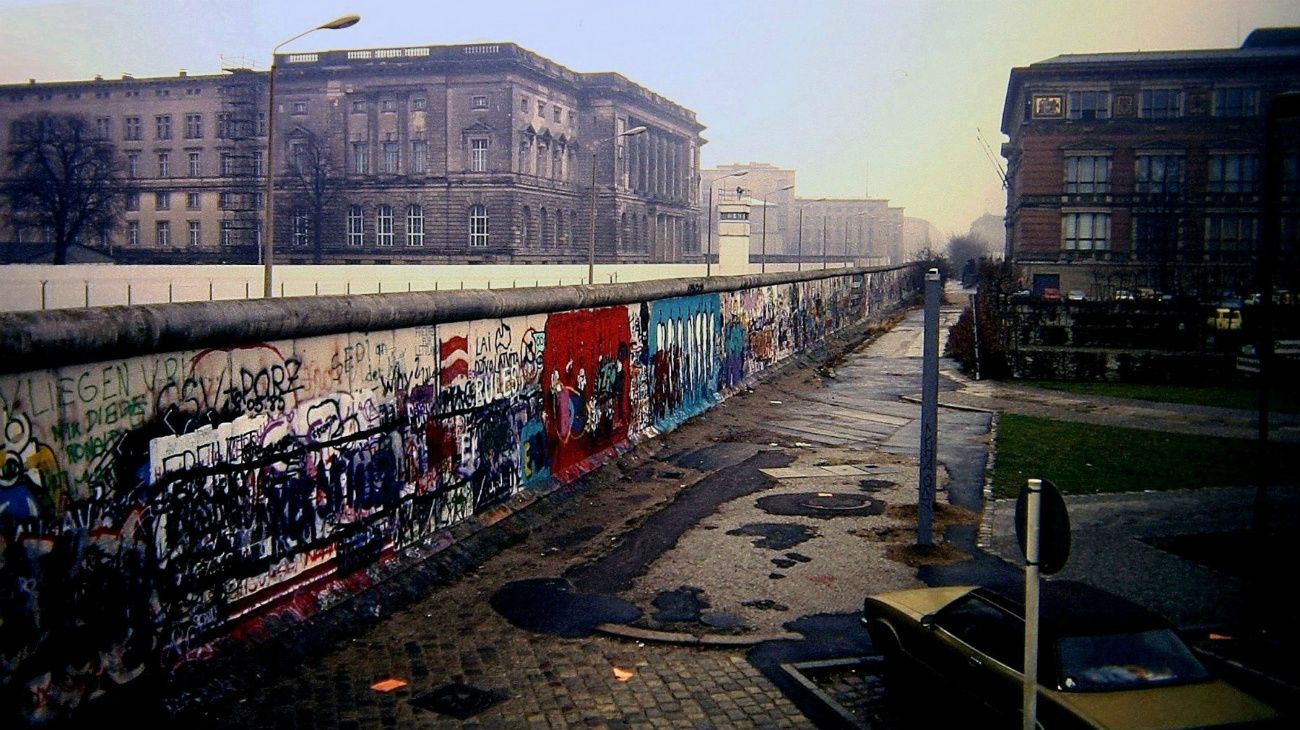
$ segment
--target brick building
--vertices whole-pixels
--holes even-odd
[[[1116,290],[1147,287],[1164,293],[1248,292],[1259,245],[1264,113],[1273,95],[1300,87],[1300,37],[1294,29],[1253,32],[1240,49],[1065,55],[1011,70],[1001,129],[1010,139],[1002,148],[1008,163],[1007,254],[1033,286],[1083,290],[1097,298],[1109,298]],[[1280,256],[1286,285],[1295,286],[1296,224],[1300,206],[1294,134],[1291,147],[1281,151],[1284,170]]]
[[[700,132],[694,113],[614,73],[577,73],[511,43],[284,54],[277,57],[274,165],[276,169],[276,257],[282,263],[585,262],[595,193],[597,261],[682,261],[699,259],[698,205]],[[219,75],[0,86],[0,136],[24,113],[39,110],[84,114],[117,143],[143,194],[128,207],[125,229],[109,233],[103,242],[119,259],[150,262],[257,261],[266,147],[265,74],[246,70]],[[40,232],[14,231],[9,221],[0,221],[0,240],[25,241]],[[646,133],[619,138],[615,135],[644,125]]]

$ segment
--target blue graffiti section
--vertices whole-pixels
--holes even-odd
[[[653,424],[662,431],[670,430],[685,420],[704,411],[714,403],[718,396],[720,355],[722,350],[721,333],[721,305],[717,293],[659,301],[652,304],[648,335],[651,366],[652,396],[651,403]]]

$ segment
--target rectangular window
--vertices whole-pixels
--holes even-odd
[[[1107,119],[1110,115],[1110,108],[1109,91],[1075,91],[1068,94],[1068,115],[1070,119],[1082,120]]]
[[[1138,154],[1135,159],[1135,192],[1145,194],[1177,194],[1182,192],[1184,175],[1183,156],[1176,154]]]
[[[127,177],[132,179],[139,178],[139,153],[133,152],[126,153],[127,171]]]
[[[199,210],[201,206],[201,194],[197,192],[188,192],[186,195],[186,206],[188,210]]]
[[[165,178],[170,176],[170,154],[167,152],[161,152],[157,154],[158,166],[158,176]]]
[[[1086,213],[1063,213],[1063,249],[1071,251],[1080,251],[1109,250],[1110,214],[1088,212]]]
[[[228,152],[223,152],[221,155],[221,174],[224,176],[233,176],[235,173],[235,159],[233,154]]]
[[[201,167],[201,153],[198,151],[190,151],[188,154],[188,171],[190,177],[201,177],[202,170]]]
[[[307,101],[294,101],[291,106],[292,114],[299,115],[307,114]]]
[[[1181,116],[1182,98],[1182,92],[1178,90],[1168,89],[1141,90],[1139,114],[1142,118],[1157,119],[1176,118]]]
[[[1217,117],[1243,117],[1256,116],[1258,112],[1258,90],[1251,88],[1219,88],[1214,91],[1213,115]]]
[[[166,191],[160,191],[155,193],[155,210],[170,210],[170,193]]]
[[[140,194],[137,192],[131,192],[126,195],[125,207],[127,211],[138,211],[140,206]]]
[[[368,151],[367,144],[363,142],[356,142],[352,144],[353,171],[357,174],[367,174],[368,170]]]
[[[169,221],[156,221],[156,245],[160,247],[170,245],[170,225]]]
[[[391,206],[385,205],[380,205],[377,210],[376,219],[376,243],[380,246],[392,246],[393,242],[393,215]]]
[[[1250,153],[1212,153],[1210,156],[1207,183],[1207,191],[1213,193],[1251,193],[1256,191],[1258,180],[1258,156]]]
[[[537,115],[543,117],[545,116],[546,104],[544,101],[540,100],[537,103]]]
[[[229,192],[221,192],[219,195],[219,209],[224,210],[230,210],[233,206],[233,195]]]
[[[256,132],[257,136],[267,136],[267,116],[265,112],[258,112],[256,119]]]
[[[224,139],[234,136],[232,126],[231,114],[228,112],[219,112],[217,115],[217,121],[216,134],[217,138]]]
[[[1110,156],[1097,154],[1070,154],[1065,157],[1065,194],[1102,194],[1110,192]]]
[[[1205,237],[1206,252],[1214,253],[1247,253],[1255,251],[1258,227],[1257,218],[1246,216],[1208,216],[1206,220]]]
[[[1134,215],[1133,224],[1133,234],[1134,252],[1137,257],[1144,260],[1168,260],[1177,251],[1178,217],[1173,214],[1139,214]]]
[[[382,172],[390,174],[398,174],[400,165],[400,150],[398,142],[384,142],[382,145]]]
[[[308,245],[309,236],[309,219],[306,212],[300,210],[293,213],[293,245],[299,247]]]
[[[425,111],[427,108],[427,100],[423,97],[417,97],[412,100],[412,111]]]
[[[352,113],[366,113],[366,101],[352,101]]]
[[[304,142],[293,142],[290,147],[289,155],[291,169],[298,174],[304,174],[309,172],[310,168],[309,162],[308,145]]]
[[[192,220],[188,222],[188,242],[190,246],[201,246],[201,225],[199,221]]]
[[[171,115],[155,115],[155,122],[156,140],[170,140],[172,137],[172,120]]]
[[[110,139],[111,133],[111,117],[96,117],[96,136],[98,139],[105,140]]]
[[[125,118],[124,139],[128,141],[138,141],[142,139],[142,125],[140,117],[136,116],[129,116]]]
[[[185,138],[190,139],[197,139],[202,138],[203,134],[202,115],[195,113],[185,114]]]
[[[1300,153],[1296,152],[1288,152],[1283,155],[1282,162],[1282,192],[1286,194],[1295,194],[1300,192]]]
[[[474,172],[484,172],[488,170],[487,154],[488,152],[488,140],[484,138],[471,139],[470,158],[470,170]]]
[[[252,152],[253,171],[255,176],[262,176],[264,173],[264,156],[262,150],[256,150]]]
[[[473,96],[471,105],[473,109],[480,110],[489,108],[488,96]]]
[[[221,238],[220,242],[222,246],[231,246],[234,242],[234,225],[233,221],[221,221],[220,234]]]
[[[557,106],[553,106],[553,121],[559,123],[562,119],[562,111],[561,107]]]
[[[364,242],[363,225],[363,215],[361,206],[354,205],[349,208],[347,219],[347,241],[349,246],[362,246]]]
[[[521,97],[520,102],[520,111],[526,113],[528,112],[529,108],[528,101],[528,97]]]
[[[381,101],[381,111],[388,113],[395,113],[397,110],[396,100],[392,99],[385,99]]]
[[[411,168],[411,172],[415,174],[424,174],[427,170],[427,142],[423,140],[416,140],[412,142]]]
[[[138,246],[140,242],[140,225],[139,221],[127,221],[127,244],[130,246]]]

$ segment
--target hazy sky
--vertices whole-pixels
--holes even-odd
[[[808,197],[870,195],[888,198],[947,233],[962,232],[983,212],[1002,213],[1006,201],[996,173],[975,135],[981,129],[995,155],[1001,142],[1000,115],[1010,69],[1064,53],[1236,47],[1253,27],[1300,25],[1298,0],[963,0],[749,1],[719,0],[587,1],[287,0],[88,0],[66,3],[0,0],[0,83],[112,77],[128,72],[140,76],[217,73],[221,55],[245,57],[264,69],[273,46],[307,28],[348,11],[362,14],[362,23],[346,30],[317,32],[285,48],[291,50],[453,44],[487,40],[515,42],[576,71],[615,71],[695,111],[705,130],[704,166],[759,160],[797,170],[798,194]]]

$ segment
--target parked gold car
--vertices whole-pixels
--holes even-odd
[[[1126,728],[1145,730],[1228,727],[1275,727],[1279,722],[1275,710],[1231,685],[1213,677],[1167,622],[1133,603],[1082,583],[1048,580],[1041,591],[1038,722],[1046,730],[1081,728]],[[862,618],[891,675],[919,690],[924,703],[947,703],[952,695],[933,691],[935,681],[987,712],[989,727],[1020,728],[1023,693],[1023,589],[964,586],[909,590],[867,597]]]

